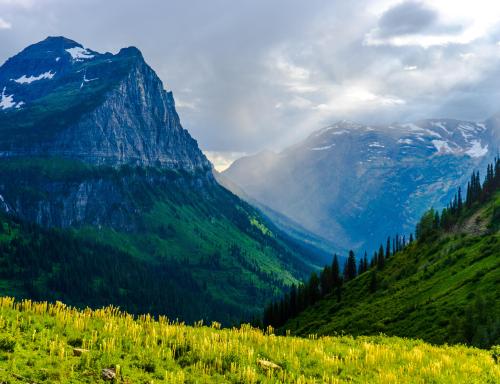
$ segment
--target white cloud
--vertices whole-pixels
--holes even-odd
[[[244,152],[219,151],[204,151],[205,154],[209,161],[213,164],[215,169],[219,172],[226,170],[234,161],[248,154]]]
[[[464,60],[469,60],[474,58],[475,56],[475,54],[471,52],[466,52],[468,53],[460,53],[459,56]]]
[[[11,23],[6,21],[2,18],[0,18],[0,29],[10,29],[12,28],[12,24]]]

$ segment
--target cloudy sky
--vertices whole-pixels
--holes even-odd
[[[342,1],[326,0],[178,0],[0,0],[0,62],[4,61],[28,45],[51,35],[65,35],[94,50],[117,52],[121,47],[134,45],[141,49],[146,59],[164,81],[166,88],[173,90],[183,124],[193,135],[219,168],[235,157],[267,148],[278,150],[301,139],[311,132],[340,119],[345,119],[374,124],[413,120],[429,117],[445,117],[480,120],[500,110],[500,2],[489,0],[435,0],[429,1],[371,0]]]

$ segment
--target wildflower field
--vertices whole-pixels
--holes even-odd
[[[19,301],[4,296],[0,301],[0,383],[91,383],[108,382],[131,383],[499,383],[500,369],[495,352],[460,346],[433,346],[418,340],[379,336],[353,338],[349,336],[300,338],[287,336],[275,336],[270,329],[265,332],[243,324],[240,328],[220,329],[220,324],[187,326],[161,317],[157,319],[147,315],[135,317],[111,307],[95,310],[80,310],[58,303]]]

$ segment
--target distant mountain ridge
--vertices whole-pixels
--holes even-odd
[[[393,124],[386,126],[373,126],[347,121],[341,121],[312,134],[303,141],[278,153],[269,151],[237,160],[222,174],[252,198],[299,223],[307,229],[339,245],[340,251],[352,248],[358,251],[376,249],[381,239],[402,230],[407,233],[412,231],[417,220],[428,206],[442,207],[449,202],[452,186],[463,184],[473,168],[482,168],[485,162],[492,159],[500,145],[499,125],[495,117],[481,123],[446,119],[431,119],[405,124]]]

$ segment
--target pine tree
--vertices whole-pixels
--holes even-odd
[[[334,254],[331,271],[333,287],[336,288],[340,285],[340,279],[341,281],[340,274],[340,270],[339,265],[338,258],[336,254]]]
[[[321,272],[320,277],[321,295],[324,296],[332,292],[333,286],[332,270],[330,266],[326,266]]]
[[[367,271],[369,266],[368,265],[368,259],[367,252],[365,251],[363,259],[363,263],[364,267],[363,272],[366,272]]]
[[[471,186],[470,182],[467,183],[466,200],[466,207],[469,208],[470,208],[472,203],[471,200]]]
[[[294,284],[293,284],[290,291],[290,317],[294,317],[298,314],[297,297],[297,286]]]
[[[378,256],[377,257],[377,267],[378,269],[382,269],[384,267],[385,261],[383,245],[381,244],[379,248]]]
[[[385,257],[388,259],[391,255],[390,249],[391,245],[391,240],[389,236],[387,239],[386,249],[386,253]]]
[[[309,305],[311,305],[315,303],[320,297],[320,281],[316,273],[314,272],[313,272],[310,277],[308,285],[308,289]]]
[[[364,261],[362,257],[359,262],[358,269],[358,273],[356,274],[361,275],[364,271]]]
[[[350,249],[344,272],[344,276],[346,281],[356,278],[357,270],[356,260],[354,252]]]
[[[457,208],[459,214],[462,210],[463,203],[462,200],[461,188],[459,186],[458,190],[457,207]]]

